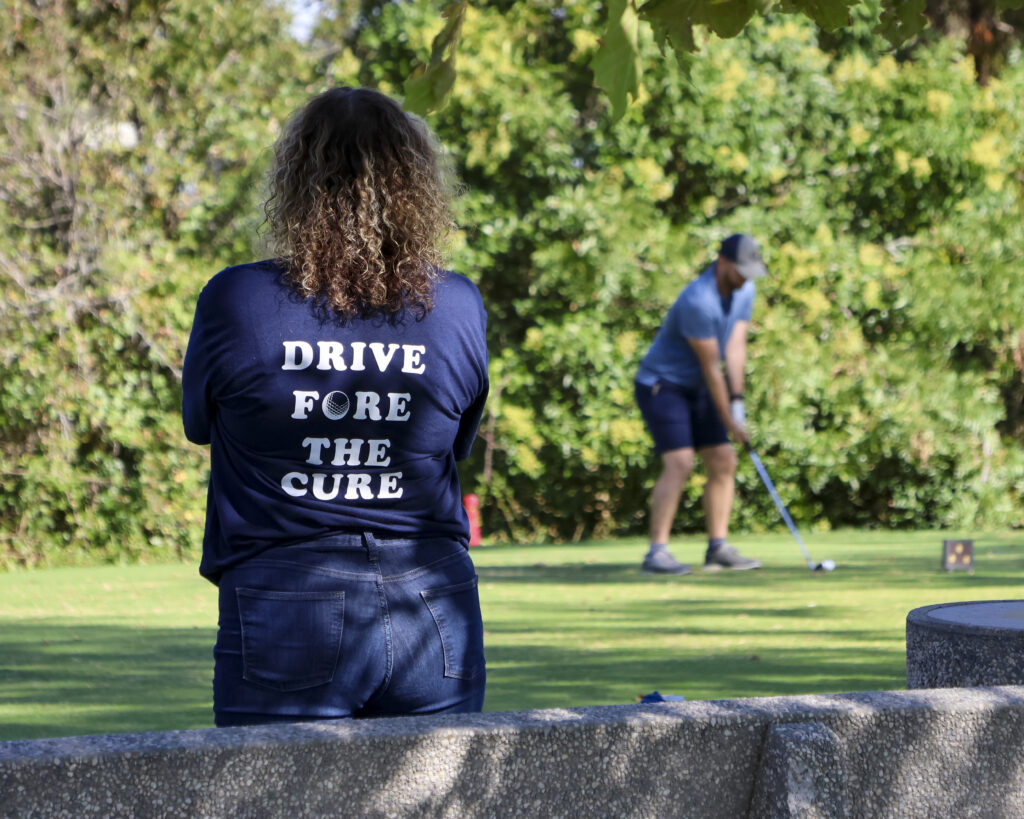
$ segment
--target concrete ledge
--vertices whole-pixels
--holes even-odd
[[[841,762],[841,746],[837,735],[822,724],[814,722],[769,725],[750,815],[767,819],[788,819],[798,817],[821,817],[829,819],[843,819],[846,815],[845,778]]]
[[[739,817],[756,814],[755,785],[759,804],[795,806],[788,815],[827,816],[829,800],[844,799],[846,816],[880,817],[1019,816],[1024,802],[1024,686],[981,689],[947,689],[603,707],[84,737],[0,743],[0,815],[7,817],[98,817],[547,816]],[[801,775],[778,775],[788,767]]]
[[[907,688],[923,688],[1024,685],[1024,600],[998,600],[994,601],[969,601],[937,604],[914,609],[907,615],[906,626]]]

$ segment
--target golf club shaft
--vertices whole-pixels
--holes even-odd
[[[803,555],[808,565],[814,568],[814,563],[799,533],[786,508],[778,494],[772,481],[758,455],[751,445],[747,443],[746,448],[762,481],[769,493],[782,517],[800,548]]]

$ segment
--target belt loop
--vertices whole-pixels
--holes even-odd
[[[363,535],[364,543],[370,559],[374,560],[378,558],[380,551],[380,547],[372,533],[368,532],[364,532]]]

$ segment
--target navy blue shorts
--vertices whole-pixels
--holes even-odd
[[[681,448],[692,448],[697,449],[729,443],[728,433],[715,407],[709,391],[704,387],[690,389],[659,381],[653,387],[635,382],[635,397],[647,427],[653,437],[655,451],[659,454]]]

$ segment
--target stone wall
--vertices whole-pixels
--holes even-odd
[[[701,817],[1007,817],[1024,815],[1024,687],[991,687],[652,704],[84,737],[0,743],[0,815],[7,817],[301,817],[346,816]]]

